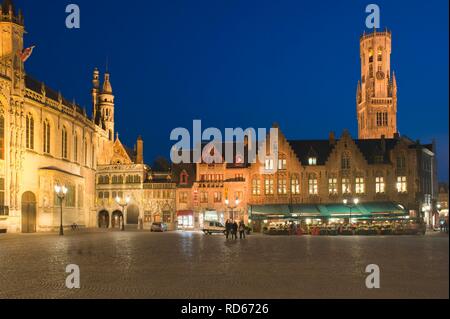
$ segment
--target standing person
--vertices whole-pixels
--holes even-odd
[[[234,221],[234,223],[232,225],[232,234],[235,240],[237,240],[238,225],[236,221]]]
[[[225,228],[226,230],[225,231],[226,239],[228,239],[231,232],[232,231],[231,226],[231,222],[229,219],[226,221]]]
[[[246,237],[245,233],[246,229],[245,225],[243,221],[240,221],[239,228],[240,239],[245,239]]]

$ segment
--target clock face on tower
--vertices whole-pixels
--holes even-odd
[[[385,76],[384,72],[380,71],[378,71],[376,75],[376,76],[378,80],[382,80],[386,77]]]

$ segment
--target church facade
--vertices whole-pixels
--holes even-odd
[[[174,203],[169,200],[175,196],[172,183],[157,183],[163,191],[172,191],[171,197],[153,199],[153,193],[146,197],[152,199],[144,202],[145,188],[156,188],[151,181],[154,174],[143,162],[143,141],[139,137],[134,150],[127,149],[116,136],[114,116],[115,103],[109,72],[101,76],[99,70],[94,69],[92,84],[92,113],[89,117],[86,110],[66,99],[63,95],[27,74],[20,54],[24,49],[24,20],[21,12],[16,10],[11,0],[4,0],[0,8],[0,145],[0,231],[29,233],[56,230],[60,224],[60,202],[54,191],[55,185],[64,186],[69,190],[63,202],[63,223],[65,227],[75,224],[81,227],[116,227],[119,213],[126,215],[120,220],[135,225],[144,220],[145,208],[157,206],[168,221],[173,219]],[[116,201],[116,197],[131,198],[124,211]]]

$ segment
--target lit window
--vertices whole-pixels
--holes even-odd
[[[44,121],[43,130],[43,152],[47,154],[50,154],[51,149],[50,148],[50,138],[51,140],[50,124],[48,120],[46,120]]]
[[[318,195],[318,182],[317,178],[313,173],[309,178],[309,194],[312,195]]]
[[[338,194],[338,182],[337,178],[330,178],[329,181],[329,193],[330,195],[334,195]]]
[[[364,194],[365,192],[365,183],[364,178],[358,177],[357,179],[356,177],[355,188],[355,192],[358,194]]]
[[[68,140],[67,135],[68,137],[67,130],[65,127],[63,127],[62,132],[62,138],[61,142],[62,152],[62,158],[67,159],[68,157],[67,142]]]
[[[273,195],[274,193],[274,182],[272,177],[266,176],[265,179],[265,194],[268,195]]]
[[[406,193],[407,191],[407,180],[406,176],[401,176],[397,178],[397,191],[400,193]]]
[[[345,194],[350,194],[351,192],[351,186],[350,179],[346,178],[343,178],[342,181],[342,193]]]
[[[384,194],[385,192],[385,186],[384,177],[376,177],[376,193],[379,194]]]
[[[274,166],[274,162],[273,159],[266,159],[265,162],[265,169],[268,170],[273,170]]]
[[[262,195],[261,194],[261,182],[258,178],[254,178],[252,182],[252,194],[256,196]]]
[[[278,182],[278,194],[284,195],[287,194],[287,182],[286,177],[279,177]]]
[[[29,113],[26,119],[26,148],[32,150],[34,150],[34,119],[32,115],[30,114]]]
[[[317,165],[317,158],[315,157],[310,157],[308,160],[308,162],[310,166],[314,166]]]
[[[214,202],[217,203],[221,203],[222,201],[222,193],[220,192],[214,192]]]
[[[200,195],[201,195],[200,198],[201,203],[208,203],[208,193],[206,192],[201,192]]]
[[[287,161],[285,155],[281,155],[278,161],[278,170],[286,170],[287,168]]]

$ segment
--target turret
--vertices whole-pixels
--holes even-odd
[[[99,81],[99,72],[98,68],[95,68],[93,73],[93,77],[92,84],[93,86],[91,94],[92,94],[92,104],[93,114],[93,118],[96,124],[99,124],[99,118],[97,117],[98,111],[98,97],[100,84]]]
[[[23,16],[21,10],[19,10],[17,16],[14,4],[12,0],[4,0],[0,7],[0,22],[4,22],[5,21],[14,23],[22,26],[24,25],[24,21]]]
[[[139,136],[137,140],[136,147],[136,164],[144,164],[144,142],[141,136]]]
[[[112,87],[110,80],[110,74],[105,72],[104,79],[101,93],[98,96],[98,109],[100,113],[101,122],[96,124],[100,126],[108,132],[109,140],[113,142],[115,129],[114,128],[114,97]]]

